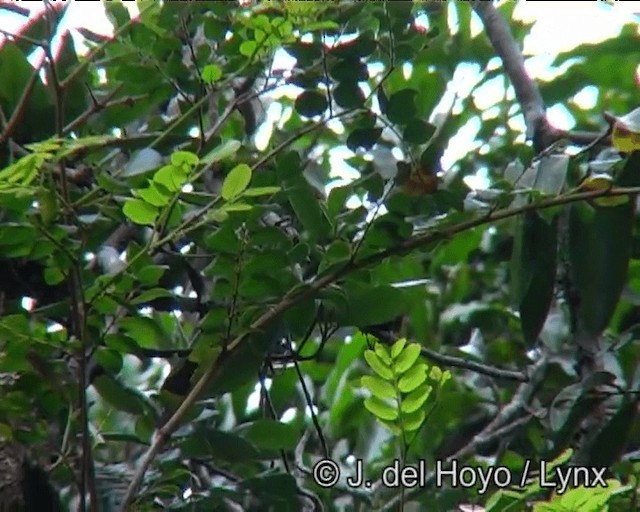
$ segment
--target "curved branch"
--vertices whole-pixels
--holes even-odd
[[[514,88],[517,101],[520,105],[525,119],[527,139],[533,139],[534,147],[538,153],[549,146],[553,141],[558,139],[560,131],[552,128],[545,117],[545,106],[538,85],[528,74],[525,68],[522,53],[506,21],[490,1],[481,1],[475,0],[473,4],[473,8],[481,19],[488,37],[497,54],[501,58],[505,72],[509,78]]]

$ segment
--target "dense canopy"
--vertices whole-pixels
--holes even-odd
[[[68,3],[48,2],[16,32],[1,30],[0,51],[0,510],[441,511],[628,511],[638,508],[640,261],[637,196],[640,191],[640,54],[638,18],[631,18],[616,37],[556,54],[548,81],[535,80],[525,71],[522,44],[531,27],[514,17],[515,2],[146,2],[134,5],[108,0],[102,4],[115,33],[109,38],[85,29],[61,30]],[[563,105],[573,128],[562,130],[547,121],[548,108]],[[0,2],[0,13],[28,16],[21,4]],[[603,24],[612,6],[602,6]],[[591,106],[575,100],[590,95]]]

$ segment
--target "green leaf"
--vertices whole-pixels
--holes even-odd
[[[119,320],[118,324],[131,338],[136,340],[138,346],[145,348],[168,348],[171,344],[170,340],[159,324],[151,318],[128,316]]]
[[[131,304],[136,305],[146,304],[160,298],[168,298],[173,296],[169,291],[164,288],[152,288],[154,289],[147,290],[143,292],[138,296],[132,299],[131,300]]]
[[[422,363],[411,367],[398,381],[398,389],[404,393],[409,393],[425,382],[427,377],[427,368],[426,364]]]
[[[142,199],[147,203],[152,206],[157,207],[162,207],[167,205],[170,201],[170,197],[163,193],[153,181],[149,187],[143,189],[139,189],[135,191],[136,195]]]
[[[243,196],[248,197],[255,197],[268,195],[272,195],[276,193],[280,192],[281,188],[277,186],[264,186],[262,187],[257,187],[247,188],[242,194]]]
[[[184,166],[190,167],[194,167],[199,164],[199,159],[197,155],[191,152],[185,151],[175,151],[171,156],[170,160],[172,165],[177,167]]]
[[[401,405],[401,411],[404,413],[412,413],[422,407],[430,395],[432,388],[429,384],[423,384],[402,398]]]
[[[394,320],[405,311],[407,304],[404,293],[400,289],[390,286],[370,286],[354,285],[346,290],[347,301],[348,307],[341,311],[339,318],[342,325],[362,326],[377,325]]]
[[[393,378],[393,373],[391,369],[384,363],[374,351],[370,350],[366,350],[364,353],[364,357],[369,365],[379,376],[388,381],[391,381]]]
[[[135,276],[138,280],[142,284],[146,286],[151,286],[157,284],[160,279],[169,268],[167,265],[146,265],[140,269],[135,272]]]
[[[176,192],[184,185],[188,178],[188,174],[180,167],[172,165],[168,165],[161,168],[154,174],[153,181],[161,185],[171,192]]]
[[[406,338],[400,338],[392,345],[391,350],[391,354],[392,359],[396,359],[398,356],[402,351],[405,346],[407,341]]]
[[[104,400],[117,409],[131,414],[138,415],[144,413],[144,404],[141,398],[136,393],[129,389],[113,378],[105,374],[103,374],[94,379],[92,383],[97,392],[101,395]]]
[[[365,94],[359,86],[357,82],[342,82],[337,85],[333,91],[333,97],[336,103],[341,107],[347,109],[355,108],[361,106],[365,100]]]
[[[378,418],[383,420],[392,421],[398,419],[398,410],[376,397],[372,396],[365,399],[364,404],[365,408]]]
[[[235,202],[231,203],[224,204],[219,211],[224,212],[236,212],[249,211],[253,209],[253,206],[245,203],[239,202]]]
[[[253,40],[248,40],[241,43],[239,50],[241,55],[248,57],[252,57],[256,51],[257,47],[257,42]]]
[[[394,361],[393,368],[396,375],[402,374],[411,368],[418,359],[420,355],[421,349],[420,345],[416,343],[411,343],[402,350]]]
[[[354,152],[361,147],[365,150],[370,150],[378,141],[382,133],[382,128],[357,128],[349,134],[346,143],[347,147]]]
[[[380,343],[375,343],[374,350],[376,354],[384,363],[386,365],[392,367],[392,360],[389,353],[388,349],[384,345]]]
[[[56,191],[48,188],[38,190],[38,199],[40,215],[44,226],[50,226],[57,217],[59,213],[58,201]]]
[[[51,285],[55,285],[60,283],[64,281],[65,275],[59,267],[55,266],[53,267],[46,267],[43,272],[43,276],[46,284]]]
[[[268,450],[291,450],[296,447],[298,440],[298,432],[296,428],[291,425],[272,420],[262,419],[251,423],[244,432],[243,437],[258,448]]]
[[[414,118],[416,109],[414,101],[417,95],[417,91],[413,89],[404,89],[393,94],[389,99],[387,107],[387,116],[390,121],[397,124],[407,124]]]
[[[435,126],[432,125],[420,119],[415,119],[415,118],[408,121],[403,131],[403,137],[404,141],[410,144],[421,144],[426,143],[435,132]]]
[[[426,413],[424,409],[420,409],[408,414],[402,416],[402,427],[405,432],[412,432],[417,430],[421,427],[424,422],[426,418]]]
[[[356,85],[360,81],[366,81],[369,77],[367,66],[360,59],[354,58],[339,59],[329,70],[329,75],[338,82],[350,82]]]
[[[220,460],[233,463],[254,460],[259,458],[260,454],[257,448],[242,437],[237,434],[214,429],[208,429],[204,431],[200,430],[183,439],[179,444],[181,452],[187,457],[201,457],[204,455]]]
[[[330,235],[331,227],[328,217],[323,207],[318,200],[312,187],[305,181],[299,180],[298,183],[287,190],[287,196],[293,210],[312,240],[324,239]]]
[[[612,207],[596,207],[593,219],[587,223],[580,215],[576,205],[571,205],[569,216],[569,254],[573,278],[580,297],[579,314],[581,322],[588,333],[598,335],[607,327],[620,297],[625,283],[631,253],[633,214],[633,203]]]
[[[400,436],[402,433],[402,431],[394,422],[382,420],[379,417],[378,420],[383,426],[389,430],[396,436]]]
[[[136,224],[145,225],[152,225],[154,224],[159,213],[156,208],[140,199],[128,199],[123,206],[123,212],[126,217]]]
[[[396,392],[392,384],[375,376],[367,376],[362,376],[361,381],[362,385],[370,391],[374,395],[381,399],[392,399],[396,397]]]
[[[229,201],[236,198],[246,190],[250,182],[252,174],[251,168],[247,164],[241,163],[234,167],[225,178],[222,186],[221,195],[225,200]]]
[[[306,117],[312,117],[323,114],[329,105],[325,94],[315,90],[306,90],[297,97],[295,101],[295,108],[298,113]]]
[[[553,296],[556,277],[557,233],[557,222],[555,218],[549,223],[539,216],[538,212],[526,212],[519,220],[516,225],[516,233],[511,265],[512,293],[515,304],[519,309],[521,326],[526,343],[530,346],[535,343],[547,317]]]
[[[209,85],[219,80],[222,76],[222,69],[218,66],[214,64],[208,64],[203,67],[202,72],[202,79],[205,83]]]
[[[240,149],[241,145],[240,141],[233,139],[226,141],[221,145],[215,148],[202,158],[200,161],[203,165],[210,165],[217,162],[231,158]]]

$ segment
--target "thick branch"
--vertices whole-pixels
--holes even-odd
[[[527,129],[527,138],[533,139],[535,149],[539,152],[548,146],[557,136],[546,120],[544,102],[538,86],[532,78],[527,74],[524,64],[524,59],[516,41],[512,34],[508,24],[490,1],[474,1],[473,6],[483,23],[488,37],[497,54],[501,59],[506,73],[514,87],[516,98],[522,109]]]

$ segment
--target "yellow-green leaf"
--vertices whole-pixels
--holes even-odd
[[[389,366],[385,364],[375,352],[371,350],[366,350],[364,354],[365,359],[371,368],[381,377],[386,380],[390,380],[393,379],[393,373]]]
[[[225,142],[221,145],[215,148],[202,158],[201,161],[202,164],[208,165],[224,160],[233,156],[240,149],[241,143],[237,140],[233,139]]]
[[[158,215],[158,210],[153,206],[140,199],[128,199],[123,206],[123,212],[126,217],[136,224],[145,225],[153,225],[155,222]]]
[[[374,395],[382,399],[392,399],[396,397],[396,392],[392,384],[387,381],[375,376],[367,376],[362,376],[361,381],[362,385],[370,391]]]
[[[404,413],[411,413],[422,407],[431,393],[432,387],[427,384],[423,384],[411,392],[405,397],[402,399],[401,406],[401,411]]]
[[[427,376],[426,372],[427,368],[426,364],[422,363],[412,367],[402,376],[398,382],[398,387],[402,393],[409,393],[425,382]]]
[[[375,352],[378,356],[385,364],[391,366],[392,362],[389,352],[385,346],[379,343],[376,343],[374,347]]]
[[[228,201],[235,199],[246,190],[251,180],[252,170],[247,164],[242,163],[233,168],[226,177],[223,183],[221,192],[222,198]]]
[[[394,363],[394,370],[397,375],[405,373],[408,370],[414,365],[420,355],[421,348],[419,344],[415,343],[412,343],[407,346],[402,351],[398,356]]]
[[[405,432],[410,432],[415,431],[419,429],[422,425],[426,417],[426,413],[424,409],[420,409],[412,413],[402,416],[402,426]]]
[[[391,357],[395,360],[402,351],[406,344],[406,338],[400,338],[395,342],[391,348]]]
[[[387,403],[376,397],[372,396],[365,399],[364,404],[366,409],[370,411],[373,415],[382,420],[392,421],[398,418],[398,410],[393,407]]]

